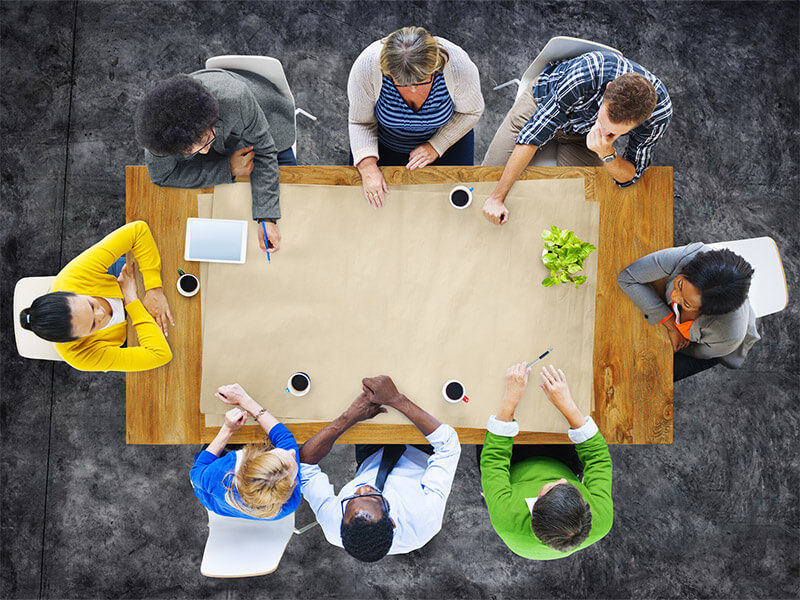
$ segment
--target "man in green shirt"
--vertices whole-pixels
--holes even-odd
[[[540,373],[544,393],[570,424],[569,436],[577,453],[576,471],[583,470],[582,477],[566,464],[574,447],[564,445],[561,459],[538,455],[536,446],[529,448],[534,455],[517,461],[512,457],[513,439],[520,427],[513,419],[516,408],[527,386],[530,369],[521,363],[509,368],[506,374],[506,391],[499,413],[489,418],[484,445],[480,457],[481,481],[492,525],[505,544],[516,554],[532,560],[551,560],[565,557],[598,541],[610,531],[613,519],[612,484],[612,465],[608,447],[592,418],[583,416],[572,398],[563,372],[551,366]]]

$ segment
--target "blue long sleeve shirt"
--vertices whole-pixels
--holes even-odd
[[[299,506],[301,498],[299,472],[299,462],[295,488],[292,494],[276,516],[271,519],[259,519],[241,511],[229,504],[225,499],[227,488],[234,475],[236,463],[236,452],[230,452],[220,457],[204,450],[196,455],[194,464],[190,472],[190,479],[193,486],[195,495],[204,507],[217,514],[225,516],[258,520],[275,520],[280,519],[296,511]],[[269,430],[269,439],[276,448],[295,451],[295,458],[299,453],[298,446],[291,432],[283,424],[279,423]],[[239,493],[234,488],[234,496],[240,501]]]

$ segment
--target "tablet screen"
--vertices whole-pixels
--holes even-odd
[[[185,260],[194,261],[244,263],[246,257],[247,221],[234,220],[188,218],[187,222],[185,254]]]

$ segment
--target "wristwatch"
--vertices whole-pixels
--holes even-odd
[[[615,148],[613,153],[601,159],[603,163],[607,163],[611,162],[617,158],[618,156],[616,149]]]

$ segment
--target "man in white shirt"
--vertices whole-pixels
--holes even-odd
[[[344,549],[356,559],[366,562],[378,561],[387,554],[403,554],[421,548],[441,529],[444,511],[461,451],[457,434],[453,428],[442,423],[401,394],[387,375],[362,380],[363,391],[341,415],[306,442],[300,451],[301,492],[311,507],[328,541]],[[328,454],[334,442],[353,425],[386,411],[386,407],[394,408],[406,416],[425,436],[433,447],[432,456],[413,446],[383,446],[362,461],[354,479],[342,487],[338,496],[317,463]]]

